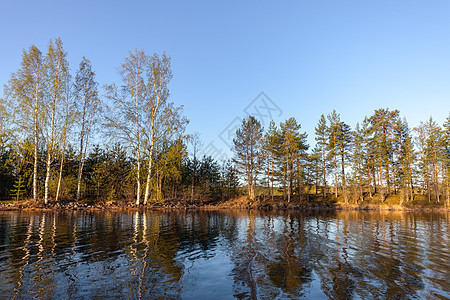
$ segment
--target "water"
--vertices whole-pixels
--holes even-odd
[[[335,299],[371,299],[375,298],[402,299],[450,299],[450,286],[449,213],[361,212],[325,212],[320,213],[288,212],[265,213],[240,211],[181,211],[177,212],[95,211],[16,212],[0,212],[0,298],[51,298],[55,299],[105,297],[129,298],[202,299],[272,299],[276,298]]]

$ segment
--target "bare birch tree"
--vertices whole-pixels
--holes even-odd
[[[114,113],[106,115],[106,118],[108,127],[113,134],[125,141],[135,154],[137,167],[136,174],[137,191],[136,192],[136,205],[140,205],[141,187],[141,166],[142,160],[141,156],[142,114],[142,110],[145,102],[148,98],[148,94],[146,80],[146,74],[148,67],[148,59],[143,50],[136,50],[129,53],[129,57],[125,58],[118,71],[123,85],[119,88],[114,84],[105,86],[107,93],[106,97],[114,101]]]
[[[67,59],[67,52],[64,51],[61,39],[56,39],[54,44],[51,40],[48,48],[48,52],[45,58],[45,65],[47,84],[47,97],[44,97],[45,101],[44,109],[46,125],[42,127],[44,139],[46,146],[47,155],[46,162],[46,171],[44,187],[44,201],[47,205],[49,196],[49,184],[51,173],[51,165],[54,159],[58,141],[58,129],[60,128],[61,114],[61,105],[66,94],[65,90],[68,86],[67,81],[70,80],[69,69],[69,65]]]
[[[63,168],[65,161],[65,157],[67,145],[67,141],[72,131],[72,127],[77,117],[77,113],[75,109],[75,104],[73,101],[73,92],[71,76],[70,76],[66,83],[66,87],[64,91],[65,95],[62,100],[62,119],[60,131],[59,151],[60,157],[60,167],[57,188],[55,199],[56,203],[58,201],[60,193],[62,180],[63,176]]]
[[[148,60],[147,77],[147,88],[148,96],[145,104],[143,108],[145,121],[145,127],[144,131],[145,137],[145,151],[148,159],[147,172],[147,176],[144,199],[144,204],[147,204],[150,193],[150,182],[152,174],[152,166],[154,150],[157,142],[163,137],[169,134],[177,131],[177,127],[184,126],[188,120],[181,117],[182,107],[175,107],[172,103],[168,102],[169,94],[168,85],[172,77],[171,64],[170,58],[163,53],[162,55],[155,54]]]
[[[74,90],[78,113],[78,118],[79,140],[80,144],[79,153],[79,163],[77,181],[77,186],[76,201],[80,201],[81,184],[83,169],[84,167],[86,154],[93,128],[95,124],[101,108],[101,101],[98,94],[98,84],[95,80],[95,74],[92,68],[90,61],[84,57],[83,57],[76,75],[74,86]]]

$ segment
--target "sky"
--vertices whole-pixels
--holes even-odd
[[[11,74],[18,69],[23,49],[35,45],[45,53],[50,39],[62,38],[74,74],[83,56],[90,59],[100,84],[120,83],[117,68],[131,50],[142,49],[148,54],[164,52],[172,58],[173,79],[170,84],[171,101],[184,106],[184,115],[191,120],[187,132],[199,132],[206,154],[230,157],[231,134],[242,118],[255,113],[265,126],[272,117],[277,123],[294,116],[308,134],[309,145],[314,146],[314,131],[321,114],[328,115],[334,108],[341,115],[341,119],[352,127],[379,108],[399,109],[401,116],[408,120],[410,127],[414,127],[431,116],[441,125],[450,114],[450,1],[299,1],[235,0],[219,1],[13,1],[0,0],[0,85],[7,84]]]

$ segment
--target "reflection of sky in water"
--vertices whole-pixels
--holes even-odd
[[[449,263],[450,259],[448,214],[421,214],[394,212],[357,212],[313,213],[291,212],[265,213],[240,211],[220,212],[205,211],[177,212],[88,212],[0,212],[0,291],[4,297],[42,297],[48,295],[54,298],[80,297],[84,298],[99,297],[148,298],[220,299],[233,298],[303,298],[307,299],[352,298],[450,298]]]
[[[182,279],[184,288],[181,294],[183,299],[206,299],[210,298],[223,299],[232,298],[233,292],[232,286],[233,284],[233,279],[228,275],[232,272],[233,265],[228,254],[222,251],[217,251],[213,257],[207,258],[199,258],[192,260],[188,258],[183,260],[184,268],[184,274]],[[221,274],[217,274],[219,270]]]

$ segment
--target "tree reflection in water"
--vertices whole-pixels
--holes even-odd
[[[4,298],[86,298],[94,296],[132,298],[191,298],[232,297],[240,299],[305,298],[331,298],[335,299],[364,298],[450,298],[450,291],[448,262],[450,257],[448,213],[423,214],[399,212],[344,212],[312,213],[301,212],[193,211],[152,212],[134,211],[68,211],[36,212],[16,211],[12,212],[0,212],[0,290]]]

